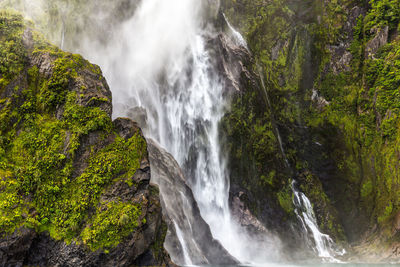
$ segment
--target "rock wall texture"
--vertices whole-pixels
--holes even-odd
[[[231,111],[225,117],[223,131],[227,138],[227,146],[231,154],[232,194],[239,190],[242,199],[247,201],[251,211],[267,225],[279,232],[280,225],[296,224],[290,187],[293,179],[297,181],[297,185],[310,199],[313,204],[321,230],[331,236],[351,252],[360,253],[370,261],[398,261],[398,236],[399,191],[399,99],[398,64],[400,7],[398,1],[369,1],[331,0],[319,1],[275,0],[271,1],[225,0],[221,2],[223,11],[234,26],[243,33],[255,62],[248,68],[259,75],[259,83],[242,83],[240,92],[234,99]],[[366,257],[373,250],[372,257]]]
[[[121,266],[144,265],[173,265],[163,247],[166,229],[161,210],[158,188],[150,184],[150,169],[146,142],[138,126],[130,119],[111,119],[112,108],[111,93],[99,67],[91,64],[78,55],[67,53],[46,42],[38,32],[18,14],[7,11],[0,11],[0,208],[0,266]]]

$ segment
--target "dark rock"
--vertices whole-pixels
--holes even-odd
[[[168,232],[165,245],[175,263],[181,264],[185,263],[184,257],[185,252],[192,260],[192,264],[201,265],[207,264],[228,265],[236,264],[237,260],[232,257],[222,246],[218,241],[213,238],[209,226],[200,215],[200,211],[195,200],[192,192],[185,182],[185,178],[180,167],[173,157],[152,140],[147,139],[152,173],[152,182],[159,185],[162,197],[161,201],[165,218],[168,225]],[[179,236],[183,236],[186,247],[182,248],[179,241]]]
[[[0,240],[0,266],[12,266],[19,267],[24,265],[24,261],[29,254],[29,250],[33,241],[37,234],[32,229],[21,228],[13,233],[12,235]]]
[[[375,27],[371,29],[371,34],[375,34],[375,37],[369,41],[366,45],[365,52],[367,58],[373,58],[379,49],[380,48],[386,44],[387,44],[389,36],[389,28],[390,27],[386,26],[382,28],[379,28]]]
[[[224,33],[220,33],[217,37],[209,40],[207,45],[213,54],[213,57],[216,61],[216,66],[218,71],[219,77],[223,77],[225,93],[224,94],[227,98],[235,92],[240,92],[242,88],[241,87],[245,80],[251,80],[251,73],[246,66],[250,64],[251,60],[251,55],[247,48],[236,44],[228,35]]]
[[[325,107],[329,105],[329,102],[324,98],[318,94],[318,93],[314,88],[313,91],[311,99],[314,103],[316,107],[319,111],[323,111]]]
[[[350,71],[350,63],[352,59],[352,55],[348,50],[348,48],[346,44],[342,43],[334,47],[333,45],[328,47],[332,55],[332,59],[330,65],[330,69],[334,72],[332,73],[337,74],[343,71]]]
[[[355,25],[356,27],[358,16],[365,14],[365,10],[362,7],[356,6],[347,11],[348,17],[346,22],[343,27],[341,34],[341,38],[339,38],[338,43],[334,45],[328,45],[327,47],[331,54],[331,60],[329,65],[329,69],[335,74],[339,74],[341,72],[346,72],[351,70],[350,63],[353,57],[351,53],[349,52],[349,48],[353,40],[354,30]]]
[[[113,123],[120,136],[126,139],[128,139],[132,137],[140,128],[138,127],[137,123],[127,118],[118,118],[114,120]]]

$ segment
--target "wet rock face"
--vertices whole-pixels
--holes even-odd
[[[365,15],[365,10],[359,6],[355,6],[349,10],[345,10],[348,14],[348,18],[343,28],[342,36],[341,37],[336,44],[332,45],[328,45],[327,47],[330,52],[331,56],[331,60],[329,64],[329,68],[334,74],[338,74],[341,72],[346,72],[351,70],[350,65],[353,56],[349,50],[352,40],[353,42],[354,28],[357,23],[357,19],[361,15]]]
[[[192,259],[192,263],[197,265],[212,264],[230,265],[237,264],[237,260],[232,257],[222,246],[218,241],[213,238],[210,229],[208,225],[201,216],[200,211],[191,190],[187,185],[182,171],[179,165],[173,157],[152,140],[148,139],[148,146],[150,162],[152,173],[152,182],[158,185],[162,196],[161,201],[163,211],[168,227],[168,231],[165,243],[165,247],[170,253],[172,258],[177,264],[181,264],[185,263],[185,257]],[[182,248],[180,239],[185,240]]]
[[[217,64],[216,63],[220,78],[222,76],[225,87],[225,97],[230,98],[234,93],[238,93],[243,90],[242,85],[247,81],[252,79],[251,73],[247,67],[252,61],[251,55],[247,48],[235,43],[234,37],[227,33],[220,33],[214,38],[209,40],[208,44],[210,47]],[[224,30],[229,31],[229,28]]]
[[[382,28],[376,28],[376,27],[371,29],[371,34],[375,36],[374,38],[369,41],[366,45],[365,51],[367,59],[368,58],[373,58],[379,49],[380,48],[386,44],[387,44],[389,36],[389,28],[390,27],[386,26]]]
[[[226,127],[229,137],[227,148],[239,155],[235,161],[231,162],[231,205],[236,210],[235,215],[244,225],[248,224],[255,225],[250,218],[246,216],[246,207],[270,230],[277,231],[291,254],[302,258],[302,246],[309,250],[303,243],[304,237],[295,233],[302,231],[293,213],[291,188],[289,184],[292,179],[300,179],[302,170],[308,169],[322,179],[324,169],[318,167],[326,162],[322,160],[320,144],[313,139],[314,135],[303,119],[307,120],[306,110],[311,106],[322,113],[330,103],[330,99],[314,89],[320,67],[322,76],[329,72],[337,73],[349,70],[352,56],[349,50],[353,37],[353,29],[359,16],[365,11],[361,8],[353,5],[346,12],[349,16],[343,27],[343,36],[331,42],[320,44],[312,31],[312,27],[325,23],[325,18],[312,8],[324,1],[281,1],[274,6],[273,2],[261,4],[268,10],[275,8],[279,11],[266,16],[254,9],[251,1],[229,1],[224,1],[229,8],[225,12],[230,13],[232,21],[238,20],[235,15],[248,22],[251,26],[239,20],[236,24],[242,26],[245,32],[250,32],[247,37],[252,54],[249,60],[241,61],[251,75],[239,82],[241,91],[239,100],[235,102]],[[334,239],[340,239],[342,236],[327,228],[328,223],[335,227],[341,223],[333,206],[326,204],[318,209],[320,226],[324,233],[332,234]],[[321,67],[316,49],[319,44],[324,52],[330,52]],[[261,79],[265,82],[265,94],[269,94],[270,106],[263,100]],[[257,61],[264,78],[259,78],[253,64],[245,62]],[[288,165],[284,164],[286,158],[281,158],[280,142],[287,155]],[[318,188],[312,183],[310,192],[324,192],[325,188]],[[294,14],[285,12],[283,7],[295,10]],[[279,140],[276,129],[280,132],[281,142]],[[319,201],[318,197],[314,196],[313,201]],[[261,127],[260,134],[255,134]],[[240,125],[235,129],[234,124]],[[276,23],[275,18],[281,22]]]
[[[112,121],[111,92],[99,67],[91,64],[79,56],[66,53],[40,39],[34,29],[25,27],[23,31],[16,31],[14,38],[22,44],[20,48],[25,56],[20,59],[22,70],[14,75],[1,71],[0,78],[8,77],[7,83],[0,84],[0,115],[2,119],[0,130],[0,194],[14,194],[22,199],[12,206],[18,211],[29,204],[29,209],[21,211],[16,225],[4,224],[4,217],[0,218],[0,223],[5,226],[0,228],[0,266],[91,266],[174,265],[163,247],[167,229],[162,214],[158,188],[150,184],[151,172],[145,141],[140,128],[130,119],[119,118]],[[31,157],[26,147],[31,146],[30,140],[39,138],[41,131],[50,131],[55,128],[58,132],[52,134],[62,136],[51,156],[56,154],[65,160],[50,168],[55,173],[46,181],[48,169],[35,179],[41,179],[41,185],[24,190],[18,187],[14,193],[6,183],[19,185],[21,181],[20,174],[12,168],[19,163],[9,164],[8,158],[13,159],[17,156],[9,147],[29,132],[32,136],[25,141],[26,164],[41,172],[39,166],[50,160],[41,154]],[[57,185],[58,194],[43,207],[36,204],[45,200],[51,192],[42,193],[49,183]],[[18,21],[17,25],[24,25],[21,16],[0,13],[0,20],[6,21],[5,25],[12,25],[11,21]],[[75,226],[69,227],[70,235],[63,235],[65,222],[72,216],[76,217]],[[39,123],[39,132],[35,131],[36,118],[46,117],[46,123]],[[10,211],[2,205],[0,213],[10,217]],[[25,112],[29,115],[8,120],[8,118]],[[64,183],[57,180],[68,168]],[[27,105],[36,107],[27,111],[20,108]],[[45,89],[52,90],[46,98],[42,94]],[[56,103],[50,106],[48,99],[57,99]],[[91,236],[99,225],[97,238]],[[45,152],[53,143],[45,144]],[[128,213],[127,208],[131,208],[135,214]],[[38,94],[30,98],[28,92]],[[59,201],[64,201],[67,205],[58,205]],[[0,35],[4,34],[4,28],[0,28]],[[39,216],[47,218],[39,222]],[[102,238],[104,233],[109,239]],[[9,138],[6,144],[3,138]],[[65,217],[56,217],[63,213]],[[51,232],[43,230],[53,228]],[[47,139],[53,138],[50,134]]]
[[[249,46],[257,59],[266,63],[262,66],[267,88],[272,100],[272,111],[278,123],[284,147],[295,173],[292,177],[300,182],[301,189],[312,202],[321,230],[344,243],[367,241],[358,251],[372,251],[384,244],[393,243],[393,258],[398,252],[398,203],[391,200],[399,193],[385,185],[398,178],[398,162],[397,151],[390,155],[398,142],[398,120],[392,115],[400,99],[390,96],[391,92],[398,92],[398,84],[392,82],[398,70],[393,63],[398,59],[399,39],[398,35],[399,9],[392,2],[372,1],[313,1],[320,9],[314,23],[302,18],[302,13],[296,14],[294,20],[285,25],[285,19],[293,15],[282,12],[275,15],[257,13],[251,2],[246,0],[234,1],[227,0],[228,8],[225,12],[248,33]],[[259,106],[257,97],[246,103],[244,97],[233,117],[247,114],[236,121],[239,125],[236,140],[243,140],[241,148],[251,141],[251,131],[244,132],[250,123],[246,118],[254,114],[245,112]],[[263,189],[263,184],[269,183],[273,186],[287,180],[285,176],[277,181],[269,178],[277,177],[282,168],[275,173],[269,172],[274,163],[262,169],[264,163],[279,154],[261,157],[262,161],[257,167],[264,176],[259,175],[259,187]],[[254,183],[249,176],[243,175],[245,181],[235,192],[236,197],[243,191],[258,207],[264,197],[257,193],[257,188],[250,188],[249,184]],[[252,143],[254,151],[260,146],[266,151],[273,146],[268,146],[268,135],[255,136],[256,142]],[[277,10],[291,2],[299,2],[301,7],[301,1],[278,1],[276,6],[271,2],[261,3],[268,11],[277,6]],[[358,94],[356,109],[351,109],[354,102],[344,104],[343,99]],[[295,65],[300,72],[299,77],[294,77],[291,65]],[[278,191],[276,187],[269,191],[264,187],[265,195]],[[269,121],[261,115],[255,113],[257,119]],[[268,123],[263,123],[263,132],[268,131]],[[237,149],[238,153],[243,157],[243,149]],[[300,64],[291,59],[301,58]],[[273,18],[279,18],[279,23],[274,23]],[[257,93],[257,89],[250,88],[251,92]],[[281,203],[286,204],[281,193]],[[309,65],[305,69],[303,61]],[[264,106],[264,112],[268,112],[268,108]],[[375,248],[368,250],[368,245]],[[244,103],[246,108],[240,108]],[[248,190],[242,190],[246,185]]]

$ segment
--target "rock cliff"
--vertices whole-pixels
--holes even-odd
[[[48,43],[21,15],[6,11],[0,11],[0,214],[0,266],[121,266],[144,265],[173,265],[163,247],[166,229],[162,216],[158,188],[150,183],[150,169],[146,142],[139,127],[130,119],[111,119],[112,108],[111,93],[99,67],[88,62],[78,55],[67,53]]]
[[[273,1],[223,0],[222,8],[228,18],[244,35],[254,59],[253,71],[261,74],[259,85],[241,84],[241,93],[234,98],[231,112],[225,116],[224,127],[230,152],[233,180],[244,199],[250,199],[249,206],[254,214],[272,228],[279,229],[279,225],[288,222],[296,223],[290,187],[292,179],[297,180],[299,188],[309,197],[314,206],[318,223],[322,231],[331,235],[338,243],[348,247],[350,254],[362,251],[378,251],[366,259],[370,261],[398,261],[398,255],[398,169],[399,122],[397,113],[399,100],[397,71],[399,42],[398,35],[400,16],[399,1],[315,1],[279,0]]]

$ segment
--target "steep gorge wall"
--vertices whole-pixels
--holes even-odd
[[[372,256],[377,258],[396,257],[398,237],[399,132],[398,106],[399,100],[398,63],[397,52],[399,48],[398,33],[400,8],[398,1],[310,1],[280,0],[268,1],[224,0],[221,7],[230,21],[244,33],[255,59],[252,68],[256,74],[259,69],[266,88],[265,92],[260,84],[243,86],[243,92],[234,100],[231,112],[225,117],[224,130],[227,136],[227,146],[231,154],[232,184],[248,191],[247,196],[254,198],[249,205],[258,216],[271,225],[285,224],[285,220],[293,221],[294,216],[290,186],[292,178],[299,181],[298,187],[311,199],[321,229],[335,238],[337,242],[356,244],[363,241],[371,248],[381,241],[386,246],[379,246],[386,252]],[[290,167],[286,167],[280,147],[276,128],[282,137],[283,148]],[[264,208],[272,206],[272,213]],[[267,95],[271,105],[264,101]]]

